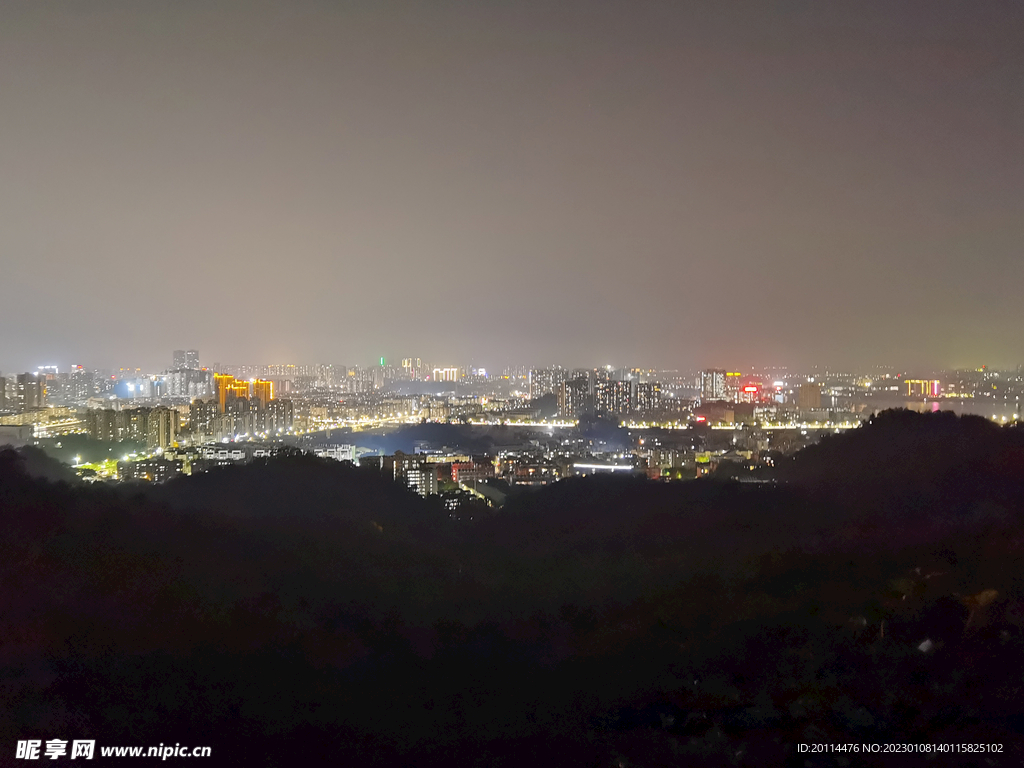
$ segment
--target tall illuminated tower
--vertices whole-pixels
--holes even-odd
[[[252,382],[252,399],[257,401],[261,408],[265,409],[270,401],[274,399],[274,385],[272,381],[257,379]]]
[[[226,374],[214,373],[214,380],[219,412],[224,414],[226,407],[226,403],[228,395],[228,390],[235,382],[234,376]]]

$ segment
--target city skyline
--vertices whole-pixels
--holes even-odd
[[[649,479],[675,481],[704,476],[740,458],[752,472],[774,468],[773,457],[753,455],[774,445],[792,453],[827,435],[858,428],[891,409],[978,417],[1015,429],[1019,424],[1024,383],[1021,370],[1001,372],[985,368],[923,376],[904,372],[764,371],[706,368],[697,373],[621,367],[574,368],[561,366],[490,372],[457,366],[437,367],[418,357],[364,366],[280,364],[202,368],[199,349],[173,350],[172,370],[150,375],[139,370],[95,371],[79,366],[62,372],[57,366],[0,378],[0,439],[47,446],[91,481],[165,482],[178,475],[299,452],[376,468],[426,497],[449,491],[448,478],[471,496],[482,493],[490,504],[503,504],[504,490],[488,496],[476,483],[494,480],[497,461],[507,483],[532,487],[591,473],[645,473]],[[466,428],[485,436],[492,429],[505,430],[502,449],[490,458],[447,443],[443,435],[474,443]],[[456,515],[461,501],[450,496],[445,501]],[[385,445],[397,452],[381,458]]]
[[[144,351],[189,343],[215,360],[371,360],[401,344],[432,359],[479,356],[480,363],[641,360],[658,368],[741,359],[755,366],[910,364],[938,368],[1018,365],[1024,309],[1014,277],[1022,248],[1024,93],[1019,87],[1024,10],[1020,4],[868,2],[835,7],[791,1],[773,5],[629,4],[385,4],[97,3],[5,5],[0,35],[3,62],[0,158],[4,168],[0,265],[8,321],[0,332],[0,370],[28,369],[58,361],[116,365],[126,350],[142,368],[163,365]]]
[[[370,360],[309,360],[293,359],[271,360],[240,360],[229,357],[215,360],[208,356],[198,357],[199,350],[179,349],[164,355],[166,361],[149,366],[142,365],[94,364],[79,357],[69,358],[77,362],[66,362],[47,358],[48,362],[32,365],[0,365],[0,375],[23,373],[67,372],[78,367],[128,377],[136,374],[148,376],[158,375],[182,368],[194,368],[212,371],[243,369],[340,367],[369,370],[379,367],[398,370],[406,361],[415,360],[429,371],[435,370],[456,371],[466,375],[480,371],[492,376],[518,371],[528,372],[532,369],[594,370],[605,369],[697,374],[708,369],[736,370],[745,374],[764,374],[775,371],[787,371],[801,375],[821,372],[866,374],[872,371],[895,373],[973,371],[987,370],[1008,372],[1021,370],[1024,363],[1016,363],[1003,366],[991,365],[985,362],[960,366],[903,365],[884,363],[857,365],[831,365],[812,362],[806,365],[771,364],[757,365],[742,361],[715,359],[660,366],[649,365],[641,360],[620,360],[600,362],[573,362],[566,360],[547,362],[525,360],[491,364],[479,363],[471,357],[448,353],[437,360],[420,357],[380,356]],[[191,358],[186,365],[177,365],[176,355],[186,353],[198,356]],[[159,360],[156,352],[145,354],[146,359]],[[452,380],[450,376],[437,381]]]

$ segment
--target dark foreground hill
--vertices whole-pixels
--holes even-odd
[[[214,765],[901,765],[998,765],[1020,760],[1024,712],[1023,476],[1019,432],[972,420],[896,413],[808,450],[781,469],[785,482],[770,487],[701,481],[668,485],[618,478],[569,480],[514,502],[495,517],[466,524],[447,519],[438,505],[357,469],[303,457],[233,468],[141,490],[81,487],[32,478],[14,452],[0,453],[0,694],[4,763],[18,739],[91,738],[108,745],[211,744]],[[1002,743],[1003,755],[801,754],[797,743]]]

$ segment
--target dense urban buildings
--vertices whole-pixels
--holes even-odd
[[[195,370],[199,368],[199,354],[198,350],[174,350],[172,357],[172,369],[178,370],[187,369]]]
[[[79,433],[124,454],[116,468],[81,461],[82,472],[96,467],[96,478],[158,481],[225,463],[250,461],[291,448],[339,461],[375,467],[418,493],[499,503],[510,487],[537,487],[577,474],[630,471],[663,481],[701,476],[725,467],[744,466],[752,479],[779,454],[790,453],[828,433],[857,427],[872,414],[891,407],[981,414],[1002,424],[1017,421],[1024,380],[1018,370],[905,371],[878,368],[861,372],[703,369],[690,372],[633,367],[511,366],[494,373],[475,365],[432,365],[422,357],[405,357],[395,366],[382,357],[371,365],[315,364],[218,365],[201,369],[198,350],[174,350],[170,368],[156,373],[133,368],[100,371],[77,363],[65,369],[53,365],[0,377],[0,440],[17,442],[52,441]],[[500,426],[510,430],[488,454],[472,455],[459,446],[419,441],[407,455],[381,450],[381,437],[429,424],[445,424],[487,435]],[[594,424],[621,430],[615,444],[591,435]]]

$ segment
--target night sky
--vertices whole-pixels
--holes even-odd
[[[0,3],[0,370],[7,374],[44,364],[165,368],[174,348],[197,347],[205,363],[308,362],[364,364],[379,357],[417,356],[447,364],[623,364],[661,367],[790,365],[1017,366],[1024,358],[1024,3],[1017,2],[528,2],[123,2],[25,2]]]

